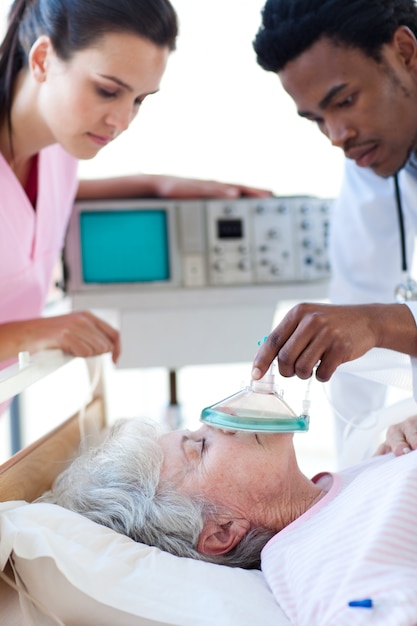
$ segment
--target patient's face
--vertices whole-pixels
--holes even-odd
[[[228,432],[205,425],[193,432],[186,430],[176,431],[163,435],[161,442],[164,453],[164,460],[161,479],[174,480],[181,492],[193,495],[200,494],[219,504],[247,514],[248,511],[261,511],[268,508],[268,504],[276,499],[276,495],[286,478],[288,454],[292,449],[292,434],[259,434],[239,432]],[[266,519],[259,519],[260,524]]]

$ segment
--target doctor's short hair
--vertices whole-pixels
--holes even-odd
[[[339,44],[359,49],[368,56],[379,62],[381,61],[381,47],[392,40],[394,33],[399,26],[407,26],[417,37],[417,6],[415,0],[267,0],[262,11],[262,22],[253,44],[258,63],[267,71],[279,72],[290,62],[307,50],[322,37],[326,37]]]
[[[86,447],[67,469],[58,476],[51,491],[37,500],[56,504],[85,516],[91,520],[125,535],[138,542],[157,547],[176,556],[192,558],[247,569],[260,568],[260,553],[263,547],[275,533],[269,529],[257,528],[250,530],[237,546],[227,554],[210,557],[201,554],[197,549],[198,540],[205,520],[215,517],[221,512],[216,504],[198,496],[194,497],[181,494],[177,484],[162,481],[160,476],[163,459],[163,452],[158,440],[162,433],[157,425],[136,419],[118,419],[102,443],[94,447]]]

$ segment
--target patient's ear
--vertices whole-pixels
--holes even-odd
[[[217,521],[212,519],[205,522],[203,530],[200,535],[197,546],[198,551],[209,556],[214,556],[226,554],[232,550],[243,538],[249,530],[250,524],[249,520],[239,518],[225,521]]]

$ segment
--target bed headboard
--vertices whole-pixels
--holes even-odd
[[[0,501],[15,500],[33,501],[49,488],[55,478],[71,461],[77,453],[80,443],[80,436],[79,415],[76,414],[46,435],[26,448],[17,453],[0,466]],[[87,407],[83,416],[84,424],[90,424],[94,427],[104,427],[104,411],[102,398],[95,398]]]
[[[82,432],[96,432],[103,429],[105,422],[105,409],[102,395],[96,395],[87,406],[41,438],[17,453],[0,466],[0,502],[12,500],[23,500],[31,502],[51,487],[52,483],[56,477],[71,461],[78,452],[81,439],[80,417],[82,417]],[[0,381],[0,394],[3,400],[7,395],[5,388],[10,389],[13,395],[22,391],[29,385],[46,376],[68,361],[68,357],[60,357],[54,350],[52,355],[44,354],[32,364],[19,370],[19,365],[3,370]],[[4,580],[0,578],[0,602],[1,612],[0,623],[9,626],[23,626],[22,617],[17,593]],[[13,579],[11,568],[7,567],[4,574]]]

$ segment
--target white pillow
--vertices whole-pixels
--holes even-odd
[[[128,538],[58,506],[44,503],[0,502],[0,569],[4,567],[10,554],[18,577],[29,593],[51,613],[61,619],[66,626],[187,626],[255,626],[288,626],[289,622],[269,591],[261,572],[226,567],[173,556],[158,549],[136,543]],[[29,602],[20,598],[28,624],[53,624]]]

